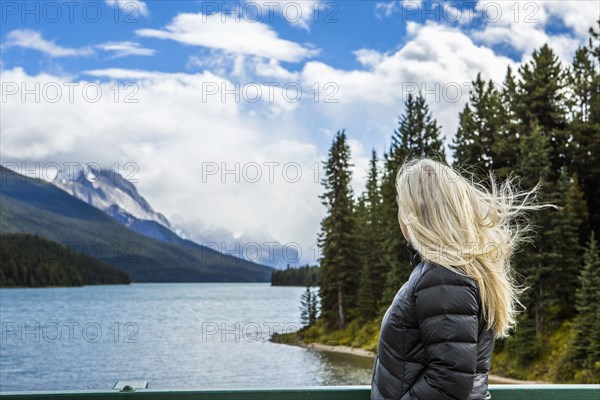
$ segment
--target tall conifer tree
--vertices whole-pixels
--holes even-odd
[[[469,100],[463,111],[459,116],[459,126],[455,138],[450,146],[454,153],[455,164],[464,167],[475,168],[474,173],[482,179],[486,177],[489,171],[495,168],[495,138],[501,130],[502,105],[500,94],[495,88],[492,81],[485,82],[479,73],[473,82]]]
[[[579,245],[579,229],[587,215],[587,209],[582,216],[581,205],[583,196],[576,179],[571,179],[566,171],[563,171],[551,199],[552,203],[557,205],[560,209],[549,211],[548,228],[544,233],[544,244],[547,249],[543,255],[543,262],[552,273],[548,275],[546,291],[555,311],[552,321],[560,321],[572,317],[575,310],[575,294],[578,284],[578,274],[581,268],[581,257],[582,249]]]
[[[515,264],[518,272],[524,277],[526,285],[531,288],[527,296],[527,302],[528,316],[534,320],[537,334],[541,335],[544,329],[545,319],[552,297],[548,290],[549,280],[553,272],[545,261],[546,254],[549,250],[544,234],[548,229],[548,210],[540,210],[531,214],[530,218],[535,234],[532,239],[533,245],[528,246],[520,252]],[[525,188],[532,188],[541,180],[542,184],[540,195],[542,201],[548,201],[553,188],[552,183],[549,178],[551,171],[549,159],[550,147],[547,137],[541,134],[539,126],[534,122],[529,133],[522,137],[520,149],[520,161],[518,171],[521,178],[521,185]]]
[[[365,319],[369,319],[375,317],[382,301],[382,296],[386,282],[386,275],[388,271],[388,266],[383,256],[385,236],[383,231],[382,210],[382,199],[379,175],[377,153],[373,150],[369,166],[366,191],[361,197],[357,210],[358,218],[360,222],[359,243],[357,243],[361,250],[362,271],[358,302],[361,316]]]
[[[518,87],[514,76],[510,67],[508,67],[500,94],[500,98],[502,122],[495,134],[495,138],[493,146],[494,160],[494,172],[498,178],[504,179],[511,175],[517,168],[519,155],[520,137],[525,133],[521,131],[521,122],[518,116]]]
[[[519,69],[520,77],[518,94],[519,98],[517,113],[524,128],[530,127],[534,122],[538,124],[541,134],[548,137],[551,148],[549,156],[551,165],[550,180],[556,182],[561,172],[562,168],[566,163],[568,144],[566,109],[566,96],[567,74],[563,69],[557,56],[547,44],[532,53],[532,61]]]
[[[350,150],[345,132],[340,130],[334,138],[329,154],[328,159],[324,164],[324,177],[322,183],[326,191],[320,197],[327,210],[327,214],[321,223],[321,231],[319,237],[321,253],[319,282],[320,286],[321,314],[326,324],[343,328],[356,310],[356,300],[360,270],[355,244],[356,234],[353,193],[351,186],[351,173]]]

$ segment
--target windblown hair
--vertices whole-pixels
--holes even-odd
[[[499,186],[490,172],[489,188],[472,178],[466,178],[448,165],[426,158],[418,158],[404,162],[397,175],[396,184],[399,215],[406,227],[410,242],[424,259],[475,280],[478,285],[481,302],[488,329],[493,330],[496,338],[508,337],[510,329],[516,324],[517,307],[524,307],[518,297],[526,288],[518,285],[511,267],[511,257],[521,242],[528,240],[527,234],[531,229],[525,218],[527,211],[539,209],[548,206],[537,204],[536,197],[541,182],[529,191],[519,191],[513,183],[513,178],[508,178]]]

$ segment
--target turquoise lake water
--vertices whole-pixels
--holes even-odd
[[[352,356],[328,353],[269,342],[271,332],[287,332],[299,329],[301,287],[272,287],[267,283],[141,283],[128,285],[89,286],[70,288],[21,288],[0,290],[0,391],[79,389],[111,389],[117,380],[134,379],[148,380],[150,388],[175,388],[188,389],[370,384],[373,360]]]

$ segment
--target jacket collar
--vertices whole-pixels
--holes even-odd
[[[409,241],[406,246],[410,256],[410,263],[412,267],[415,267],[420,261],[421,263],[421,256],[411,243]]]

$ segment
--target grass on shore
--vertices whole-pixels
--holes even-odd
[[[577,369],[573,363],[570,356],[572,350],[573,334],[570,323],[566,322],[552,332],[540,339],[541,351],[536,359],[526,363],[519,361],[505,341],[497,341],[492,358],[491,371],[497,375],[516,379],[554,383],[600,383],[600,379],[593,371]],[[278,343],[296,344],[301,342],[306,344],[317,343],[334,346],[346,346],[376,352],[381,320],[377,319],[369,322],[352,321],[344,330],[327,328],[320,319],[314,324],[303,328],[296,332],[281,334],[274,334],[271,340]]]
[[[274,334],[272,338],[273,342],[292,344],[302,342],[307,344],[314,343],[318,343],[335,346],[346,346],[376,352],[381,320],[376,320],[366,323],[355,320],[349,323],[345,329],[333,329],[325,327],[320,319],[314,324],[303,328],[296,332],[281,334]]]
[[[510,350],[506,342],[497,342],[492,359],[492,370],[498,374],[524,380],[539,380],[551,383],[589,384],[600,383],[600,375],[593,371],[579,368],[573,361],[571,356],[574,340],[575,340],[571,322],[566,321],[553,331],[544,335],[538,340],[540,351],[538,357],[528,362],[519,361]],[[600,362],[598,362],[595,369],[600,370]]]

